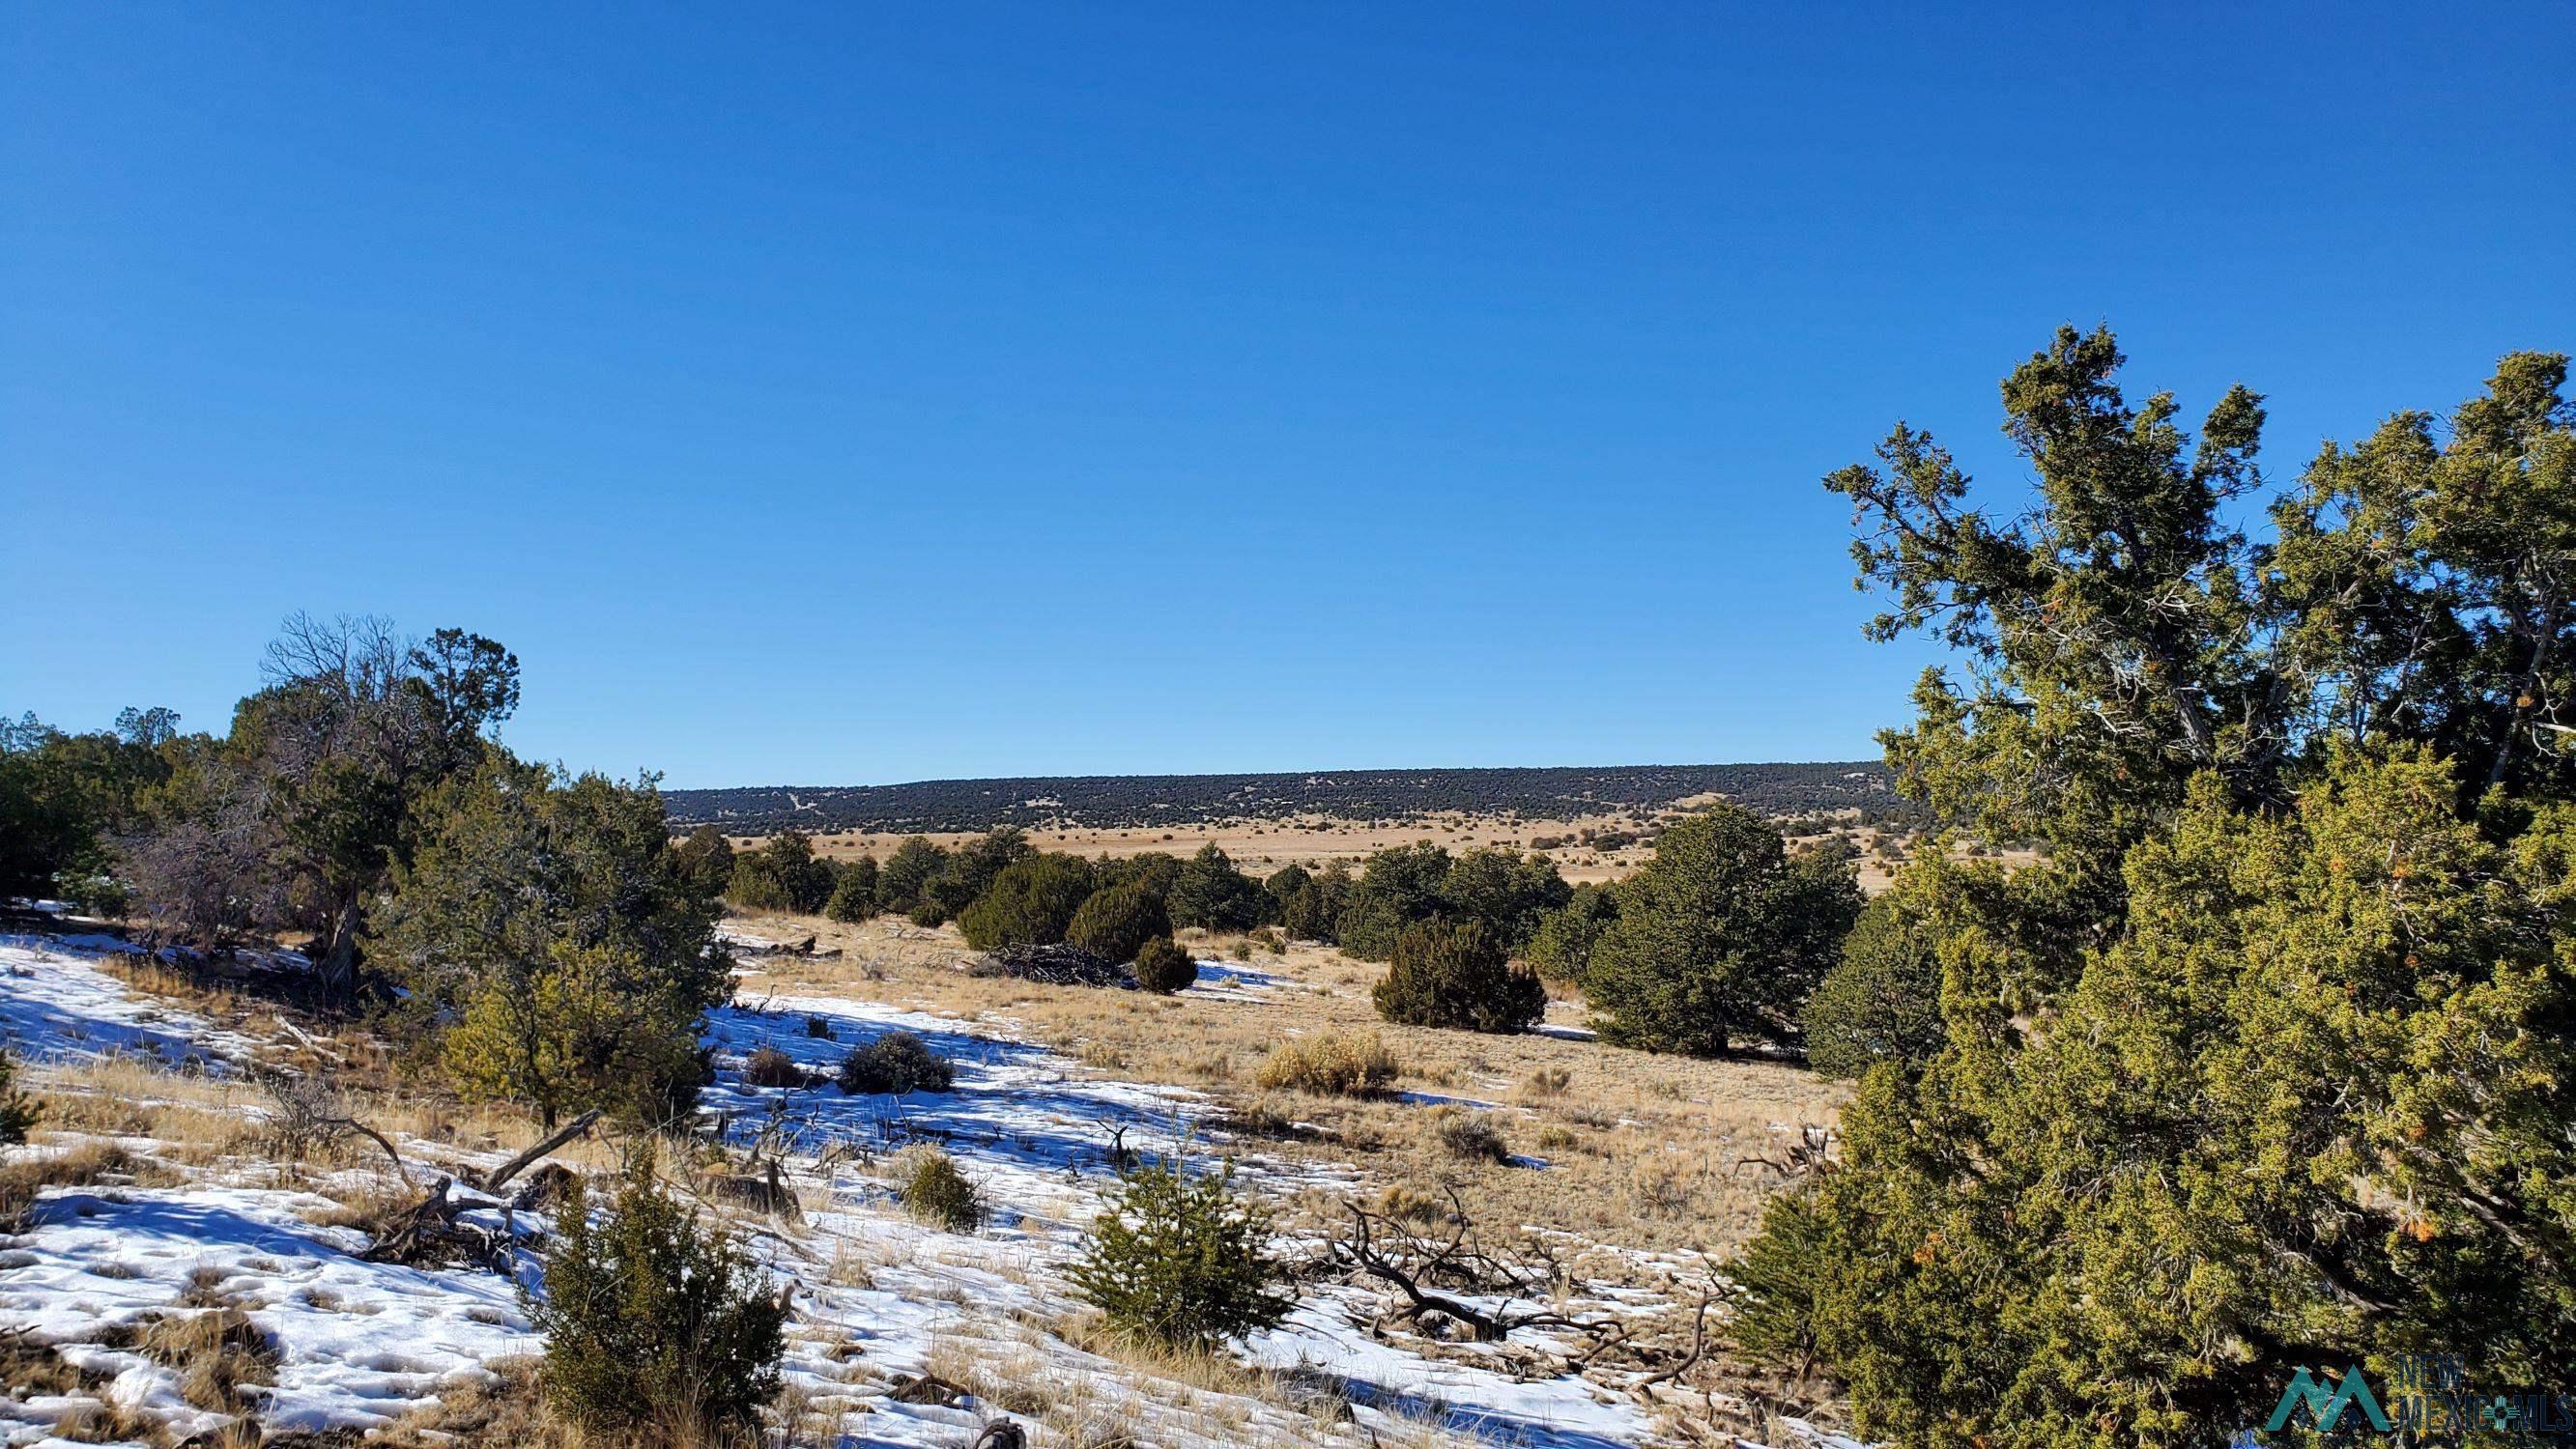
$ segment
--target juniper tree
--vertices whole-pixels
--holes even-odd
[[[1262,924],[1272,904],[1260,886],[1242,873],[1223,850],[1212,842],[1202,847],[1177,873],[1168,893],[1167,904],[1174,925],[1201,927],[1216,932],[1243,931]]]
[[[1102,888],[1087,899],[1075,913],[1065,932],[1065,940],[1112,962],[1132,962],[1149,939],[1169,936],[1172,926],[1162,899],[1139,882]]]
[[[1512,966],[1493,930],[1481,921],[1435,921],[1406,929],[1398,938],[1388,972],[1372,989],[1373,1001],[1382,1018],[1401,1023],[1499,1033],[1521,1032],[1543,1017],[1545,990],[1533,972]]]
[[[2168,395],[2128,402],[2109,334],[2066,331],[2005,380],[2006,429],[2037,475],[2035,506],[2014,523],[1971,502],[1966,478],[1927,434],[1900,427],[1869,466],[1827,480],[1855,502],[1861,572],[1893,601],[1871,632],[1927,631],[1965,651],[1967,675],[1927,674],[1912,725],[1884,737],[1902,788],[1940,819],[2045,848],[2032,865],[1952,867],[1930,848],[1905,869],[1941,972],[1942,1041],[1919,1073],[1875,1066],[1845,1116],[1842,1158],[1806,1198],[1777,1205],[1751,1255],[1796,1265],[1805,1290],[1770,1294],[1787,1341],[1805,1341],[1846,1384],[1864,1437],[1952,1446],[2202,1444],[2263,1420],[2295,1365],[2355,1364],[2376,1378],[2409,1354],[2451,1355],[2468,1383],[2541,1383],[2576,1354],[2576,1102],[2576,984],[2576,761],[2564,744],[2576,698],[2576,441],[2560,355],[2514,354],[2448,422],[2398,412],[2359,445],[2328,444],[2269,506],[2271,539],[2251,542],[2227,522],[2256,488],[2261,399],[2239,386],[2221,396],[2194,438]]]
[[[1731,803],[1677,823],[1659,837],[1652,861],[1615,887],[1616,915],[1596,936],[1583,979],[1585,994],[1604,1040],[1655,1050],[1714,1056],[1754,1041],[1795,1042],[1799,1010],[1828,969],[1862,901],[1849,864],[1814,855],[1790,856],[1777,828]]]
[[[824,908],[824,914],[830,919],[843,922],[857,922],[869,919],[879,913],[880,869],[874,856],[864,854],[840,867],[833,891]]]
[[[916,835],[904,839],[891,854],[879,872],[878,908],[887,914],[908,914],[923,902],[923,890],[946,866],[947,854],[926,837]]]
[[[1000,872],[985,891],[958,916],[958,925],[968,944],[980,950],[1027,944],[1047,945],[1062,941],[1073,917],[1094,891],[1095,878],[1090,863],[1075,855],[1040,853],[1020,859]]]

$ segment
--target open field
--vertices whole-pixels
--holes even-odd
[[[1481,1446],[1581,1449],[1736,1439],[1847,1449],[1850,1442],[1765,1407],[1768,1379],[1682,1350],[1724,1252],[1744,1241],[1808,1130],[1831,1124],[1843,1092],[1787,1064],[1650,1057],[1590,1041],[1574,1001],[1555,1002],[1540,1032],[1504,1037],[1380,1025],[1366,995],[1380,969],[1307,944],[1274,953],[1192,932],[1200,979],[1176,996],[967,976],[953,931],[754,914],[725,925],[742,961],[735,998],[705,1023],[717,1079],[702,1093],[692,1147],[663,1146],[655,1168],[667,1189],[730,1228],[795,1295],[774,1443],[899,1449],[965,1444],[984,1423],[1012,1416],[1038,1445]],[[94,934],[0,937],[0,1031],[45,1113],[28,1146],[0,1149],[0,1215],[8,1235],[0,1320],[16,1397],[0,1404],[0,1438],[236,1443],[297,1431],[401,1444],[583,1445],[531,1392],[538,1339],[512,1280],[529,1281],[549,1231],[545,1212],[464,1185],[543,1134],[528,1113],[453,1097],[398,1038],[299,1017],[267,991],[302,968],[291,952],[263,956],[250,976],[211,977]],[[1297,1264],[1296,1312],[1231,1353],[1182,1356],[1106,1336],[1065,1283],[1123,1151],[1229,1164],[1274,1215],[1275,1249]],[[1433,1237],[1467,1224],[1499,1257],[1541,1272],[1530,1307],[1635,1333],[1645,1357],[1582,1357],[1583,1338],[1542,1326],[1484,1345],[1391,1322],[1387,1292],[1334,1257],[1354,1203]],[[765,1049],[827,1074],[849,1047],[900,1030],[917,1034],[957,1068],[954,1088],[892,1099],[748,1079],[748,1054]],[[398,1207],[424,1191],[454,1195],[460,1220],[504,1244],[496,1263],[384,1261],[372,1250]],[[1388,1080],[1356,1097],[1265,1084],[1277,1052],[1330,1040],[1382,1046]],[[917,1220],[895,1191],[906,1165],[934,1144],[960,1164],[981,1201],[981,1222],[962,1230]],[[328,1084],[330,1111],[365,1121],[386,1143],[327,1128],[264,1074],[284,1069]],[[747,1206],[729,1186],[764,1152],[783,1166],[793,1208]],[[634,1137],[577,1138],[553,1159],[594,1178],[616,1172]]]

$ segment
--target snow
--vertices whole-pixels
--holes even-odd
[[[128,1349],[100,1346],[159,1318],[214,1311],[216,1302],[237,1305],[282,1351],[271,1388],[244,1387],[271,1432],[380,1425],[409,1412],[450,1384],[489,1378],[488,1361],[537,1351],[511,1282],[488,1273],[429,1271],[360,1260],[365,1239],[352,1230],[317,1228],[305,1219],[337,1205],[314,1194],[272,1189],[194,1188],[51,1192],[38,1203],[31,1227],[1,1261],[0,1324],[41,1344],[58,1345],[73,1366],[114,1376],[110,1393],[119,1403],[167,1414],[177,1438],[216,1426],[229,1417],[193,1408],[177,1395],[181,1372]],[[15,1445],[26,1428],[0,1418]],[[0,1401],[0,1415],[29,1410]]]
[[[109,936],[45,937],[0,934],[0,1046],[21,1060],[36,1062],[83,1060],[126,1054],[150,1057],[170,1067],[203,1069],[247,1046],[240,1038],[221,1033],[200,1017],[157,1005],[135,993],[98,963],[107,953],[139,954],[139,949]]]
[[[1457,1443],[1595,1449],[1656,1442],[1646,1410],[1576,1376],[1523,1381],[1499,1361],[1423,1356],[1368,1332],[1381,1301],[1348,1284],[1310,1283],[1290,1320],[1244,1346],[1245,1362],[1278,1371],[1331,1412],[1156,1378],[1066,1340],[1083,1311],[1063,1279],[1114,1179],[1117,1149],[1174,1157],[1201,1171],[1229,1159],[1243,1184],[1268,1195],[1357,1193],[1366,1185],[1356,1168],[1279,1157],[1222,1130],[1218,1101],[1182,1088],[1116,1079],[1017,1035],[1011,1026],[832,996],[785,995],[711,1012],[706,1033],[719,1073],[700,1101],[731,1142],[774,1148],[808,1204],[801,1224],[749,1223],[747,1244],[797,1289],[785,1375],[819,1412],[840,1414],[840,1444],[911,1449],[959,1444],[1001,1407],[973,1399],[955,1407],[898,1404],[886,1395],[896,1376],[962,1370],[1019,1400],[1017,1418],[1046,1417],[1032,1443],[1061,1443],[1066,1422],[1101,1423],[1177,1449],[1405,1440],[1429,1424]],[[108,1379],[115,1399],[166,1416],[174,1440],[221,1422],[178,1398],[178,1373],[118,1343],[152,1317],[235,1302],[283,1355],[256,1411],[270,1432],[374,1428],[488,1372],[492,1361],[539,1352],[513,1280],[471,1268],[428,1270],[363,1262],[359,1233],[313,1225],[330,1200],[206,1169],[182,1187],[50,1189],[24,1235],[0,1244],[0,1333],[22,1332]],[[0,936],[0,1032],[37,1061],[73,1061],[120,1051],[175,1065],[249,1054],[250,1042],[138,996],[98,963],[120,941]],[[741,1081],[742,1057],[770,1045],[825,1078],[852,1047],[892,1031],[911,1031],[956,1067],[949,1092],[849,1097],[834,1087],[758,1088]],[[903,1215],[883,1174],[887,1155],[917,1141],[938,1141],[980,1189],[990,1220],[971,1235],[940,1231]],[[0,1400],[0,1444],[35,1444],[77,1399]],[[1210,961],[1197,989],[1232,994],[1283,990],[1280,977]],[[1281,1240],[1282,1251],[1310,1255],[1317,1245]]]

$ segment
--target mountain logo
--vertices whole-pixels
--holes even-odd
[[[2275,1433],[2285,1428],[2302,1408],[2311,1416],[2318,1432],[2332,1433],[2347,1408],[2358,1407],[2374,1431],[2389,1432],[2393,1426],[2357,1366],[2348,1367],[2331,1394],[2305,1367],[2297,1368],[2264,1428]]]

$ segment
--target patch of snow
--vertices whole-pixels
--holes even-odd
[[[76,1368],[113,1375],[117,1401],[167,1415],[179,1438],[224,1420],[191,1408],[176,1396],[182,1368],[167,1367],[131,1350],[100,1346],[156,1319],[204,1312],[211,1301],[231,1302],[276,1343],[280,1356],[272,1388],[245,1388],[269,1432],[378,1426],[411,1411],[452,1384],[489,1380],[488,1361],[538,1351],[510,1281],[488,1273],[433,1271],[362,1261],[363,1236],[351,1230],[316,1228],[303,1216],[337,1207],[316,1194],[268,1189],[197,1187],[49,1193],[35,1207],[29,1230],[14,1241],[10,1272],[0,1280],[0,1327],[53,1346]]]
[[[116,1055],[143,1055],[171,1068],[206,1069],[247,1049],[244,1039],[218,1030],[199,1016],[163,1007],[139,995],[98,963],[109,952],[137,953],[140,949],[107,936],[57,937],[0,934],[0,1047],[28,1062],[80,1061]]]

